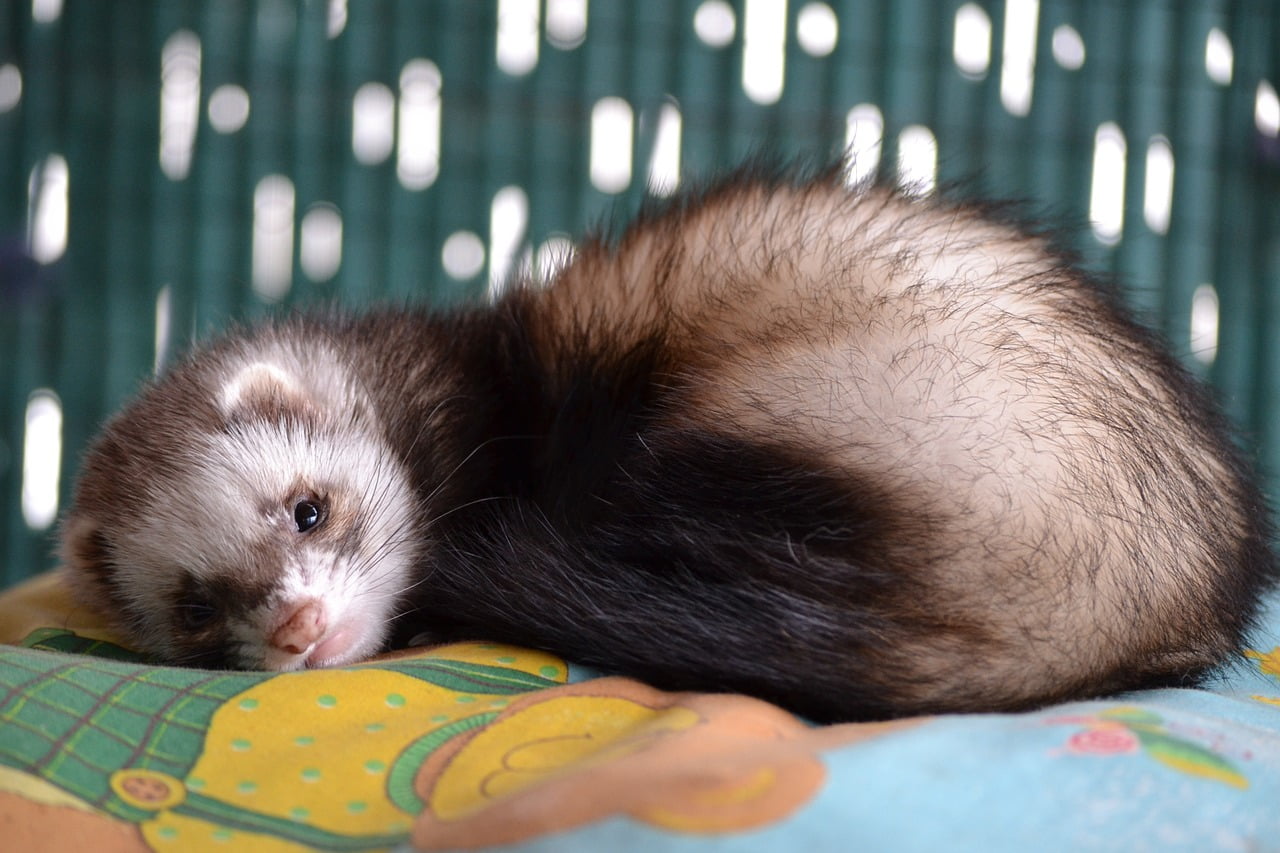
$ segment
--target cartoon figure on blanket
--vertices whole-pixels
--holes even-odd
[[[665,694],[627,679],[610,678],[567,684],[565,663],[545,654],[487,644],[463,644],[356,668],[300,674],[212,673],[88,659],[69,666],[66,657],[43,655],[0,666],[0,684],[43,697],[10,724],[38,727],[38,715],[57,714],[80,726],[73,743],[45,743],[53,752],[37,761],[14,754],[15,742],[0,738],[0,762],[19,771],[0,786],[0,813],[45,834],[31,844],[73,847],[73,834],[115,840],[114,849],[211,849],[276,850],[280,845],[385,847],[412,841],[423,850],[515,842],[618,814],[667,830],[696,833],[740,831],[783,820],[819,791],[826,775],[816,751],[919,725],[921,720],[812,729],[779,709],[744,697]],[[42,631],[33,640],[40,649],[82,649],[84,640],[60,631]],[[80,691],[81,705],[53,706],[62,685],[93,683],[101,694]],[[169,708],[153,722],[130,710],[144,706]],[[645,779],[663,780],[637,797]],[[67,821],[49,819],[58,810],[69,810]],[[120,743],[137,743],[136,750],[121,752]]]

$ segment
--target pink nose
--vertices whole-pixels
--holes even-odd
[[[321,638],[327,626],[323,606],[318,600],[308,600],[300,604],[270,636],[270,644],[277,649],[293,654],[302,654]]]

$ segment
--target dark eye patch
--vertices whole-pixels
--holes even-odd
[[[178,603],[177,608],[178,620],[183,627],[192,630],[196,630],[206,627],[214,621],[218,614],[216,607],[212,603],[193,600]]]
[[[209,627],[219,620],[222,610],[214,592],[206,583],[188,574],[184,579],[179,593],[174,603],[173,615],[176,626],[183,631],[198,631]]]
[[[176,626],[183,631],[203,631],[215,628],[222,624],[227,617],[246,612],[261,603],[270,593],[270,583],[254,583],[246,577],[229,570],[207,578],[201,578],[189,573],[184,575],[174,602],[173,613]]]

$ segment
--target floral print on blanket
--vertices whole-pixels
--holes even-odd
[[[1065,753],[1080,756],[1108,756],[1142,754],[1173,770],[1243,789],[1249,787],[1249,782],[1236,763],[1214,750],[1224,748],[1216,743],[1212,747],[1199,744],[1196,739],[1206,737],[1208,733],[1196,730],[1177,731],[1155,712],[1136,706],[1109,707],[1089,716],[1050,717],[1043,721],[1049,725],[1070,725],[1081,727],[1068,738],[1064,745]],[[1248,760],[1253,756],[1247,751],[1240,751],[1239,759]]]

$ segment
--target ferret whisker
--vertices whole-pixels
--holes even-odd
[[[532,437],[524,435],[504,435],[489,438],[479,443],[468,453],[441,479],[439,483],[423,500],[428,504],[447,486],[452,478],[473,458],[481,451],[491,445],[499,442]]]
[[[476,498],[455,506],[428,519],[425,523],[427,530],[449,516],[459,511],[473,507],[477,505],[486,504],[501,501],[511,500],[510,497],[503,495],[497,495],[493,496]]]
[[[422,440],[436,425],[436,417],[446,405],[462,400],[470,399],[470,395],[460,394],[453,394],[439,401],[421,421],[417,430],[408,442],[406,447],[405,458],[413,458],[418,452]]]

